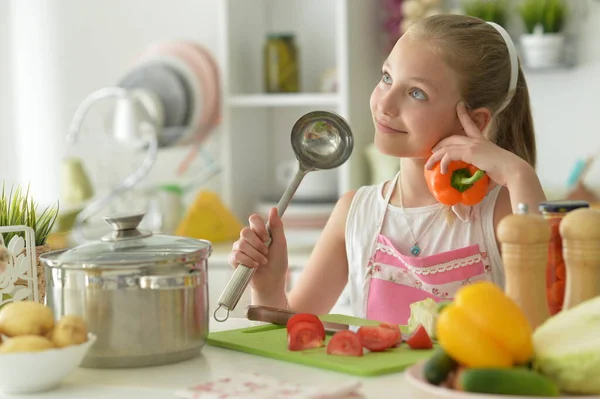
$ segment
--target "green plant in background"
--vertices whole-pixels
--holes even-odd
[[[505,27],[508,16],[508,4],[507,0],[463,0],[462,5],[464,11],[467,15],[479,18],[490,22],[494,22],[501,26]]]
[[[58,204],[46,207],[42,212],[38,212],[38,204],[29,195],[29,186],[24,193],[20,186],[15,189],[11,188],[7,193],[4,182],[0,196],[0,226],[9,226],[24,225],[30,227],[34,230],[35,236],[36,246],[44,245],[57,219],[59,208]],[[18,235],[24,237],[24,233],[3,233],[4,243],[8,245],[13,236]]]
[[[534,33],[536,26],[541,26],[544,33],[558,33],[562,31],[564,26],[567,12],[564,0],[523,0],[520,5],[519,11],[525,25],[526,31],[530,34]]]

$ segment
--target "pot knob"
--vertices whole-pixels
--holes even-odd
[[[102,237],[102,241],[119,241],[142,238],[152,236],[151,232],[137,229],[144,216],[144,213],[136,214],[114,215],[110,217],[104,217],[104,219],[113,229],[114,231]]]

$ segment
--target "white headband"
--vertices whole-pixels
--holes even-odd
[[[514,43],[509,35],[503,27],[493,22],[486,22],[493,26],[500,34],[503,38],[506,44],[509,55],[511,68],[511,72],[508,91],[507,96],[504,102],[496,112],[496,114],[500,113],[510,102],[515,93],[518,78],[519,68],[517,53]]]

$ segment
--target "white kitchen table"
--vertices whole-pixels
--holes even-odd
[[[73,398],[90,399],[118,398],[137,399],[176,399],[175,391],[188,386],[250,371],[256,372],[290,382],[329,385],[346,382],[359,381],[363,384],[359,390],[366,398],[382,398],[391,394],[397,397],[408,398],[417,397],[405,380],[403,373],[398,373],[377,377],[359,377],[291,363],[217,347],[206,345],[199,356],[191,360],[171,365],[130,369],[90,369],[80,368],[75,371],[56,389],[52,391],[33,395],[0,395],[4,399],[69,399]],[[222,324],[211,319],[210,331],[220,331],[260,324],[260,322],[252,322],[242,318],[231,318]]]

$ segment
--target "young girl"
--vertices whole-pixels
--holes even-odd
[[[533,213],[545,196],[534,169],[536,160],[535,140],[527,86],[519,65],[514,44],[501,26],[474,18],[456,15],[441,15],[424,19],[414,24],[398,41],[383,66],[381,79],[373,91],[370,102],[375,130],[375,144],[380,152],[401,158],[400,173],[389,182],[364,187],[344,195],[339,199],[298,283],[286,298],[285,282],[288,263],[284,228],[275,208],[269,214],[272,242],[269,248],[263,243],[269,238],[264,221],[256,214],[249,217],[249,227],[243,229],[229,256],[229,263],[236,268],[239,263],[257,268],[251,281],[253,303],[317,314],[328,314],[348,282],[354,316],[405,325],[410,314],[409,304],[429,297],[435,300],[450,299],[461,286],[480,280],[490,280],[503,287],[504,275],[499,246],[495,236],[496,226],[503,217],[516,211],[519,203],[525,203]],[[476,206],[457,205],[450,207],[438,203],[429,191],[423,172],[440,162],[442,173],[446,173],[449,162],[462,160],[486,172],[491,181],[486,197]]]

